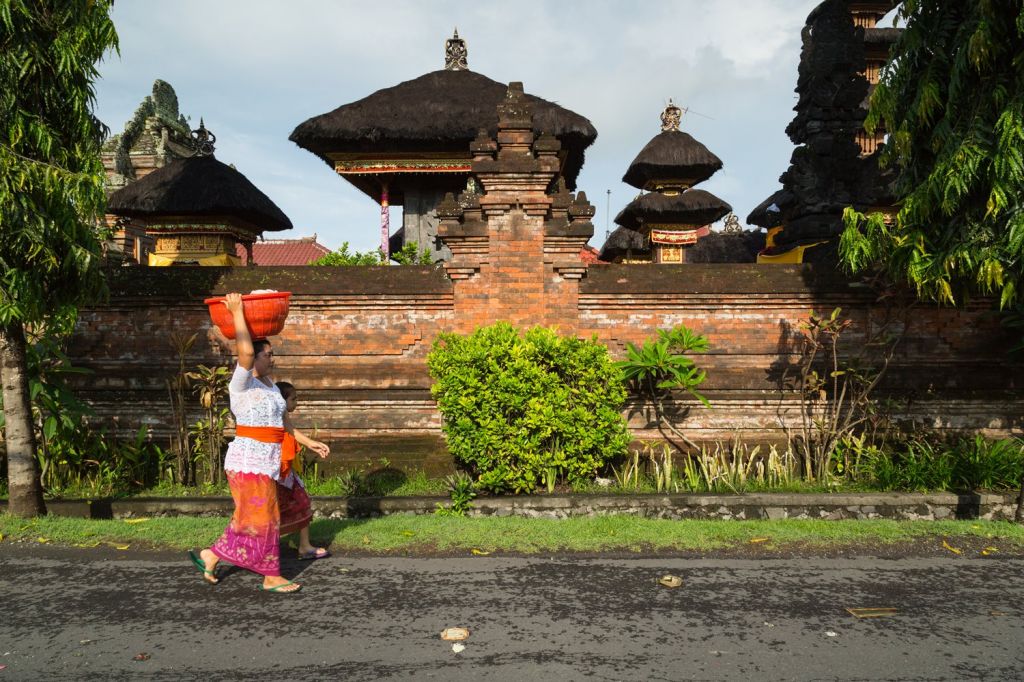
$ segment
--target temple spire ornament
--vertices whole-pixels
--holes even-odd
[[[205,128],[203,119],[201,117],[199,129],[191,131],[191,143],[194,157],[212,156],[215,148],[216,136]]]
[[[453,71],[468,70],[468,63],[467,59],[468,55],[466,43],[463,39],[460,39],[456,28],[453,33],[453,37],[446,41],[445,50],[445,64],[444,69]]]
[[[665,110],[661,115],[661,131],[666,131],[679,130],[682,115],[684,111],[674,104],[671,97]]]
[[[724,226],[722,230],[723,233],[742,233],[743,229],[740,225],[737,216],[731,212],[726,217]]]

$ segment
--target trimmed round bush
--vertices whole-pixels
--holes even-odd
[[[432,393],[442,414],[449,450],[457,461],[473,473],[481,487],[494,491],[531,492],[541,481],[566,480],[570,482],[595,476],[610,460],[625,453],[630,437],[621,412],[627,392],[605,346],[595,339],[589,340],[559,336],[554,330],[536,326],[522,334],[504,321],[466,335],[439,334],[427,359],[433,381]]]

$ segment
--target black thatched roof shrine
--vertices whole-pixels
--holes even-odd
[[[699,189],[691,189],[677,194],[665,194],[658,192],[649,192],[638,197],[628,204],[614,219],[617,224],[636,230],[641,228],[641,217],[643,223],[674,223],[701,226],[713,223],[733,210],[730,205],[709,192]]]
[[[492,136],[497,132],[497,106],[505,97],[509,86],[468,70],[438,70],[374,93],[362,99],[309,119],[296,127],[289,138],[299,146],[315,154],[334,168],[333,154],[382,154],[444,152],[468,155],[470,144],[482,128]],[[561,143],[565,154],[563,172],[568,188],[573,189],[584,160],[584,151],[597,138],[597,132],[589,120],[552,102],[527,94],[526,99],[532,104],[535,133],[552,133]],[[371,197],[378,198],[375,193],[360,185],[356,176],[345,176]]]
[[[791,191],[784,188],[775,192],[753,209],[746,219],[746,223],[766,228],[778,227],[782,223],[787,211],[795,205],[796,197]]]
[[[749,230],[738,232],[712,232],[701,238],[687,250],[686,258],[688,263],[756,263],[757,255],[765,246],[765,235],[759,231]]]
[[[650,244],[647,236],[627,227],[618,227],[607,238],[599,253],[599,259],[603,261],[612,262],[618,257],[624,257],[631,253],[635,255],[650,253]]]
[[[241,173],[209,155],[176,160],[152,172],[112,194],[108,201],[108,212],[117,215],[148,218],[159,216],[202,216],[236,218],[243,220],[262,231],[280,231],[293,228],[291,221],[273,202]]]
[[[666,130],[653,137],[632,162],[622,179],[626,183],[640,189],[654,189],[648,186],[654,182],[667,179],[685,179],[690,187],[707,179],[723,167],[722,161],[702,144],[687,133],[677,130]]]

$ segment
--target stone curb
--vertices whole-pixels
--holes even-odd
[[[810,494],[754,493],[745,494],[544,495],[479,498],[473,501],[469,516],[525,517],[558,519],[573,517],[619,514],[662,519],[860,519],[937,520],[960,519],[1013,520],[1016,507],[1016,494],[892,493],[853,494]],[[201,498],[149,498],[49,501],[47,506],[50,513],[59,516],[114,519],[140,517],[201,516],[229,516],[234,508],[230,497],[205,497]],[[322,518],[366,518],[397,514],[428,514],[451,503],[448,497],[314,497],[313,504],[315,516]],[[6,502],[0,502],[0,510],[6,509]]]

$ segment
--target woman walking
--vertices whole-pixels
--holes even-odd
[[[214,572],[220,559],[264,576],[261,590],[283,593],[297,592],[302,586],[280,576],[280,513],[276,488],[281,468],[281,445],[286,432],[294,432],[289,422],[285,419],[286,403],[270,376],[274,363],[271,343],[265,339],[252,340],[244,318],[241,294],[231,293],[226,296],[224,303],[233,316],[238,362],[229,385],[230,408],[236,419],[236,438],[228,447],[224,468],[235,507],[229,526],[212,547],[202,550],[198,556],[190,553],[193,561],[212,585],[218,582]],[[324,443],[309,441],[309,447],[322,456],[329,454],[329,448]]]

